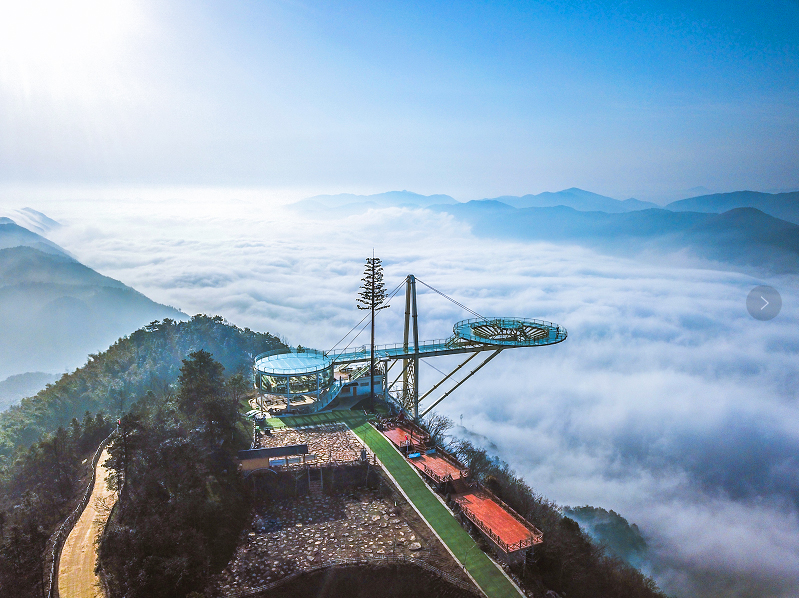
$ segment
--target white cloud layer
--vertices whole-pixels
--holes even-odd
[[[618,511],[641,528],[658,558],[651,571],[666,590],[681,596],[792,596],[799,585],[799,361],[797,283],[790,279],[757,280],[739,273],[661,265],[599,255],[583,248],[477,239],[465,226],[445,214],[391,208],[334,220],[304,219],[280,205],[287,197],[217,191],[184,193],[131,191],[103,199],[41,200],[31,206],[67,224],[50,237],[99,272],[120,279],[157,301],[194,313],[218,313],[237,325],[278,333],[292,343],[329,349],[362,317],[353,304],[364,258],[373,250],[384,260],[389,290],[410,272],[482,314],[536,317],[559,323],[569,329],[569,340],[557,346],[505,352],[441,405],[441,411],[487,438],[536,491],[563,504],[590,504]],[[448,337],[453,323],[469,315],[420,286],[420,333],[424,339]],[[777,319],[760,323],[746,314],[745,301],[750,288],[764,281],[781,290],[784,308]],[[403,298],[400,294],[380,317],[377,333],[382,343],[401,340]],[[422,365],[422,383],[429,388],[439,374]],[[440,370],[448,363],[431,361]]]

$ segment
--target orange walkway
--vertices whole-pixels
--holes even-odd
[[[420,436],[418,432],[414,432],[401,426],[396,427],[381,431],[383,432],[381,433],[392,442],[396,446],[401,448],[406,445],[406,435],[414,444],[418,444],[420,440]]]
[[[470,520],[506,552],[514,552],[542,542],[541,533],[533,528],[529,528],[506,509],[489,494],[480,490],[472,490],[465,482],[465,477],[469,472],[459,464],[437,453],[427,454],[421,451],[420,456],[407,459],[413,466],[437,482],[452,481],[456,493],[453,497]],[[419,442],[420,434],[400,425],[381,431],[384,436],[399,448],[405,447],[407,442],[406,438],[415,444]]]
[[[504,549],[516,550],[531,546],[534,542],[533,533],[489,496],[480,491],[455,496],[454,499],[474,522],[482,522],[485,527],[493,533],[488,534]]]

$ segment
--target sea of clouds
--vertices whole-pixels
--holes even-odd
[[[507,461],[536,491],[562,504],[597,506],[615,510],[640,527],[650,546],[653,558],[648,570],[666,591],[681,596],[795,596],[799,583],[799,314],[796,279],[755,277],[722,269],[687,267],[676,256],[673,262],[603,256],[582,247],[497,241],[474,237],[467,227],[450,216],[422,210],[384,209],[346,217],[305,215],[283,205],[286,197],[248,192],[134,191],[27,203],[66,225],[49,236],[84,263],[186,313],[218,314],[235,324],[278,334],[290,343],[326,349],[336,344],[363,316],[354,306],[365,257],[374,253],[384,260],[387,288],[392,291],[410,273],[484,315],[512,315],[545,319],[566,326],[570,337],[560,345],[504,352],[439,406],[441,410]],[[447,338],[454,322],[470,315],[419,285],[421,338]],[[744,303],[752,286],[768,283],[782,292],[783,310],[773,321],[759,322],[748,315]],[[378,342],[396,342],[402,339],[404,297],[401,292],[378,320]],[[422,386],[431,386],[454,358],[421,365]],[[353,344],[368,343],[367,330]]]

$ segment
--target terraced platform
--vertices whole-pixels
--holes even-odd
[[[477,491],[454,496],[455,500],[468,517],[501,547],[507,552],[524,549],[540,542],[540,538],[513,516],[490,496],[483,492]]]
[[[370,424],[363,412],[347,411],[336,411],[280,418],[267,419],[264,425],[271,428],[315,426],[325,423],[342,421],[377,455],[384,468],[416,510],[446,546],[455,559],[467,572],[484,594],[490,598],[511,598],[524,596],[504,573],[480,548],[421,478],[417,471],[389,440]]]

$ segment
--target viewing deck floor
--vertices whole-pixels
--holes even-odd
[[[449,479],[458,479],[465,476],[465,471],[441,456],[437,454],[431,454],[429,455],[424,453],[417,457],[410,459],[411,464],[434,479],[439,482]]]
[[[464,511],[470,513],[496,535],[499,545],[506,549],[516,547],[525,548],[535,543],[532,532],[509,513],[491,497],[482,491],[477,491],[453,496],[454,500],[459,504]]]

